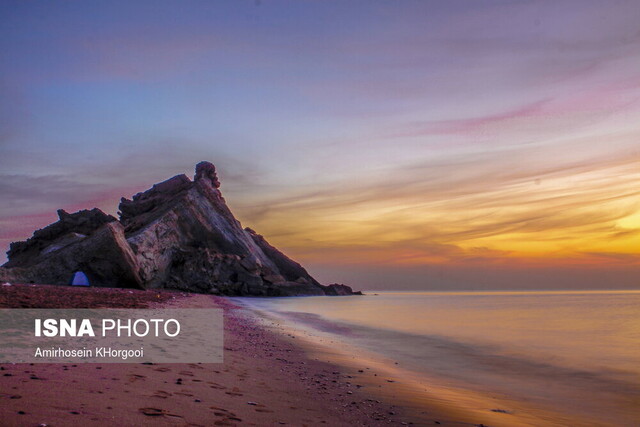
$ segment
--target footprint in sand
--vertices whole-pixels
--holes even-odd
[[[182,418],[182,417],[176,414],[171,413],[166,410],[157,408],[150,407],[147,407],[143,408],[139,408],[139,411],[143,414],[147,416],[165,416],[169,417]]]
[[[168,392],[162,390],[158,390],[151,396],[165,399],[171,396],[172,394]]]
[[[0,397],[12,399],[20,399],[22,396],[15,394],[17,395],[13,395],[6,393],[0,393]]]
[[[161,367],[154,369],[155,371],[162,372],[170,372],[171,370],[170,368],[164,367]]]
[[[237,414],[225,409],[213,406],[209,407],[214,411],[214,415],[218,417],[222,417],[222,419],[215,422],[214,425],[235,425],[236,422],[240,422],[243,420],[235,415]]]
[[[129,378],[129,382],[135,382],[139,380],[143,380],[146,379],[146,376],[142,375],[134,374],[130,374],[128,378]]]
[[[218,420],[214,422],[214,425],[219,426],[235,426],[236,424],[235,422],[230,419],[221,419],[223,420]]]
[[[193,397],[193,394],[186,392],[176,392],[173,394],[180,395],[189,397]]]
[[[194,374],[190,371],[180,371],[179,373],[180,375],[189,376],[194,376]]]
[[[224,408],[213,406],[208,407],[213,410],[214,410],[214,414],[218,416],[233,416],[237,415],[235,413]]]
[[[165,410],[156,408],[146,407],[148,408],[139,408],[139,411],[145,415],[150,416],[162,416],[165,414]]]
[[[228,391],[229,392],[224,392],[227,394],[233,396],[243,396],[243,394],[238,392]]]
[[[210,385],[210,388],[217,389],[226,389],[227,387],[216,383],[214,382],[208,382],[206,383]]]

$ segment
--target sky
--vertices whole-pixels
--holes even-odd
[[[1,249],[56,220],[56,209],[75,211],[96,206],[115,215],[120,197],[128,197],[176,174],[192,174],[196,162],[207,159],[217,166],[225,198],[236,216],[304,266],[321,281],[347,283],[363,289],[543,289],[640,287],[640,5],[633,1],[189,1],[0,1],[0,243]]]

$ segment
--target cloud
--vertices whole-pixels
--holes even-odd
[[[51,175],[39,176],[1,174],[0,179],[0,192],[3,196],[4,203],[0,207],[0,216],[7,217],[14,215],[26,215],[40,212],[45,208],[53,206],[75,205],[96,197],[99,193],[109,191],[108,187],[103,184],[89,184],[76,179],[72,176]]]
[[[50,219],[57,208],[77,209],[99,206],[113,212],[118,201],[180,172],[191,175],[194,163],[209,159],[218,166],[226,199],[242,221],[304,259],[402,264],[481,263],[570,262],[633,263],[635,228],[618,224],[638,210],[638,114],[640,107],[638,60],[640,8],[624,2],[613,7],[598,2],[540,4],[521,2],[466,3],[452,1],[363,6],[345,3],[289,4],[196,4],[177,8],[148,2],[70,5],[15,4],[0,14],[0,51],[6,59],[0,67],[0,166],[0,192],[5,202],[0,211],[7,238],[25,234]]]
[[[476,132],[489,125],[502,125],[507,122],[530,117],[542,114],[544,105],[550,100],[541,100],[507,111],[480,117],[450,120],[444,120],[429,122],[425,124],[420,124],[408,125],[411,129],[403,133],[390,134],[388,137],[405,137],[409,136],[413,137],[423,135],[433,135],[459,133],[471,133]]]
[[[530,256],[582,259],[588,256],[581,248],[595,245],[615,252],[617,242],[627,242],[638,231],[617,226],[618,221],[640,210],[638,185],[640,177],[637,171],[638,155],[621,155],[611,158],[544,166],[519,162],[502,171],[496,169],[495,160],[485,156],[486,167],[465,168],[474,161],[467,155],[459,163],[417,163],[410,167],[391,167],[373,180],[342,181],[290,192],[285,196],[267,198],[261,203],[240,204],[237,209],[244,221],[296,254],[314,261],[326,256],[337,262],[373,260],[393,263],[418,262],[484,262]]]

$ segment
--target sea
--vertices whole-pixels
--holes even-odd
[[[236,300],[325,347],[325,355],[333,355],[381,372],[380,376],[407,383],[406,393],[417,402],[432,401],[443,406],[458,407],[481,419],[485,414],[498,425],[640,426],[640,291],[585,291],[459,292],[370,291],[364,296],[337,297],[245,298]]]

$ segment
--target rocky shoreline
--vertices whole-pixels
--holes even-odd
[[[127,199],[122,197],[119,207],[119,219],[96,208],[70,214],[62,210],[58,211],[59,221],[33,233],[27,241],[11,243],[7,263],[0,267],[0,280],[23,283],[69,284],[75,272],[84,272],[92,286],[149,289],[175,289],[191,292],[233,296],[284,296],[349,295],[360,294],[343,284],[322,285],[299,264],[268,243],[265,238],[249,228],[243,228],[226,204],[219,189],[220,185],[214,165],[208,162],[200,162],[196,167],[193,181],[185,175],[177,175]]]

